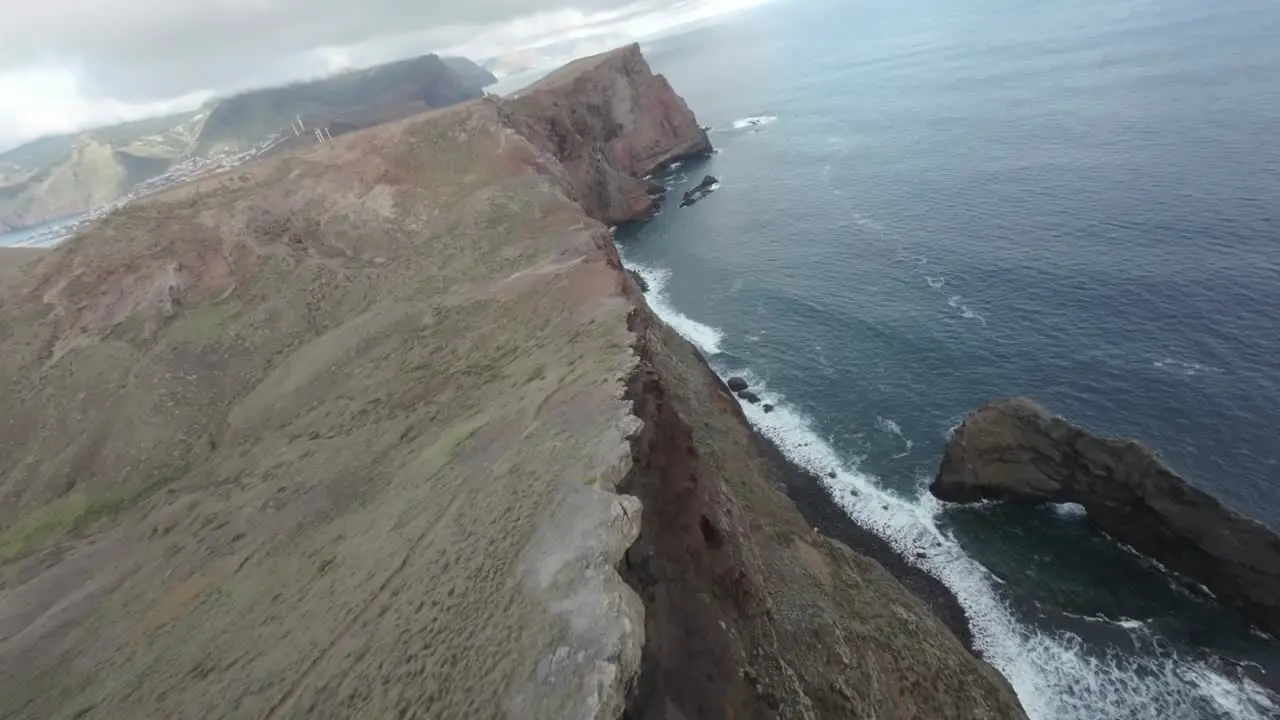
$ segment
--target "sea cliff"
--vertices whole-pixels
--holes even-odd
[[[736,400],[693,346],[660,321],[622,265],[607,225],[645,217],[654,202],[645,176],[671,161],[709,151],[708,139],[685,104],[632,46],[575,63],[513,99],[484,99],[365,130],[160,193],[100,220],[0,284],[0,715],[17,718],[225,717],[636,718],[709,717],[1022,717],[1008,685],[878,563],[811,528],[780,488],[795,479],[747,423]]]

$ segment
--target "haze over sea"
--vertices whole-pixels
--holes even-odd
[[[1280,5],[1262,0],[973,0],[863,1],[779,0],[717,24],[646,45],[647,54],[712,130],[719,153],[703,165],[680,168],[667,179],[675,196],[711,173],[723,186],[705,201],[618,232],[625,260],[649,279],[654,308],[705,350],[720,373],[747,375],[779,409],[770,415],[749,406],[750,418],[795,460],[819,471],[838,470],[829,488],[853,519],[879,533],[953,589],[969,616],[978,650],[1008,677],[1033,718],[1241,718],[1280,716],[1280,648],[1201,592],[1091,531],[1080,508],[944,507],[925,493],[950,429],[988,398],[1025,394],[1094,431],[1142,438],[1194,483],[1275,528],[1280,518],[1280,152]]]

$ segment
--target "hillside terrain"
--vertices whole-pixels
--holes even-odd
[[[879,565],[811,529],[779,488],[784,473],[695,348],[656,318],[620,261],[607,225],[643,218],[654,209],[646,174],[712,148],[691,111],[633,46],[576,62],[515,99],[486,98],[367,129],[153,195],[105,217],[0,286],[0,716],[8,718],[696,718],[1017,718],[1023,715],[1008,686]]]
[[[19,278],[24,267],[40,258],[49,251],[43,249],[33,248],[0,248],[0,297],[2,297],[4,285],[12,278]]]
[[[479,97],[483,86],[493,82],[493,76],[467,59],[426,56],[293,85],[252,91],[211,102],[196,111],[132,122],[84,132],[40,139],[0,154],[0,232],[39,224],[70,215],[83,213],[121,198],[142,184],[194,159],[224,157],[240,153],[275,136],[285,135],[299,116],[307,129],[305,140],[313,141],[312,128],[326,125],[334,135]]]

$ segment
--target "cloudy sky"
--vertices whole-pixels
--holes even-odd
[[[756,4],[762,0],[0,0],[0,151],[35,137],[192,108],[212,96],[432,52],[463,54],[479,59],[515,50],[552,44],[590,50],[641,39]]]

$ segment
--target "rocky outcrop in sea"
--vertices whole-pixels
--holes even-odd
[[[1053,415],[1029,399],[1017,398],[989,403],[971,414],[952,436],[930,491],[941,500],[962,503],[996,500],[1036,503],[1076,503],[1084,506],[1092,523],[1107,534],[1204,585],[1225,603],[1238,607],[1269,633],[1280,638],[1280,536],[1265,525],[1244,516],[1190,483],[1165,464],[1154,450],[1135,440],[1101,437]]]
[[[718,188],[720,183],[719,179],[708,174],[699,184],[685,193],[680,205],[682,208],[691,206],[708,196]]]

